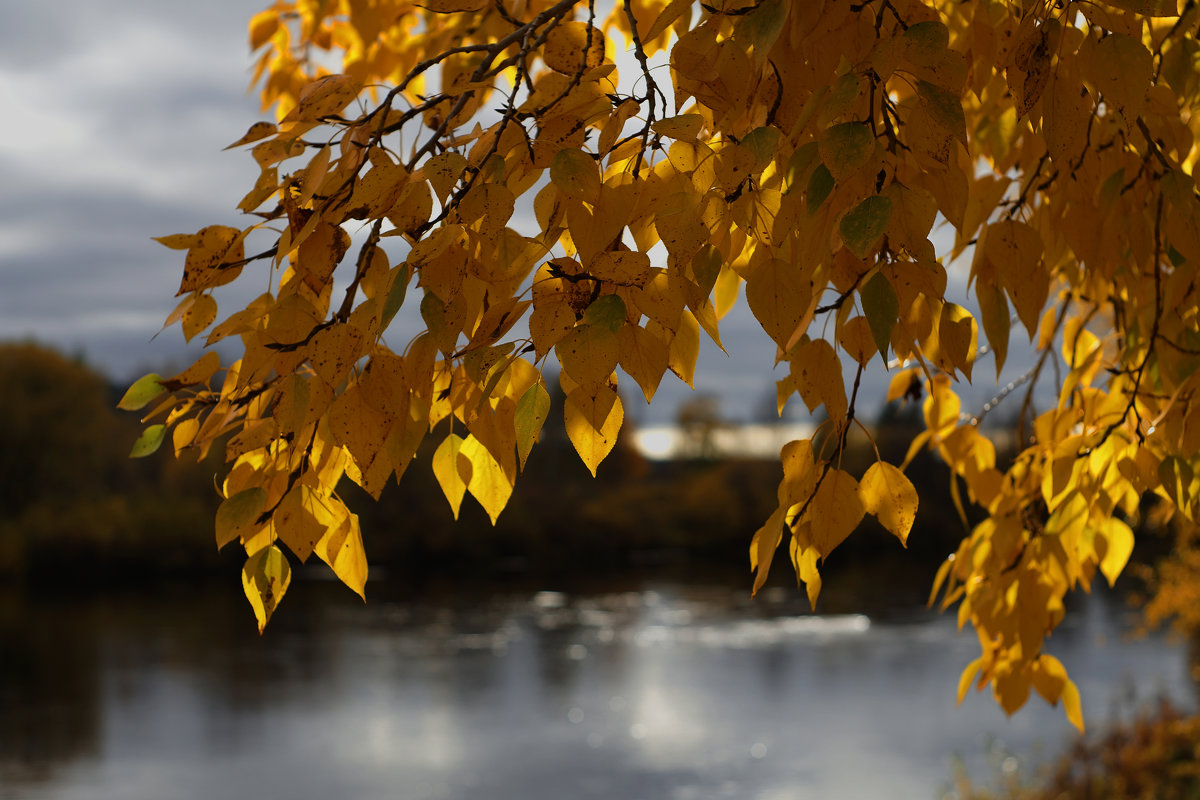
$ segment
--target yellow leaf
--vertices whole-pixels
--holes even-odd
[[[766,332],[781,348],[785,348],[795,332],[806,326],[812,315],[812,285],[801,272],[799,264],[773,259],[756,268],[747,279],[745,291],[747,304]]]
[[[152,237],[152,240],[158,242],[171,249],[178,250],[186,250],[198,246],[201,241],[201,237],[199,233],[196,234],[175,234],[158,237]]]
[[[794,532],[790,545],[791,558],[798,580],[805,585],[811,609],[815,612],[817,602],[822,585],[822,581],[818,568],[818,563],[820,555],[815,547],[805,545],[804,540],[810,535],[811,523],[807,520],[798,525],[799,530]]]
[[[970,381],[977,350],[977,323],[965,308],[954,303],[945,303],[942,308],[939,323],[939,352],[949,362],[949,366],[960,371]]]
[[[290,565],[281,550],[273,544],[250,555],[243,566],[242,575],[243,589],[254,611],[260,635],[290,585],[291,575]]]
[[[433,205],[433,197],[431,193],[431,184],[423,180],[409,180],[404,186],[394,205],[387,213],[388,220],[394,225],[396,230],[390,233],[395,234],[410,233],[429,221]]]
[[[720,150],[715,159],[715,174],[717,185],[730,192],[735,191],[748,178],[752,177],[756,166],[756,158],[753,151],[739,144],[727,146]]]
[[[601,154],[608,154],[623,132],[625,125],[632,116],[640,110],[640,104],[632,98],[626,98],[615,110],[610,118],[605,122],[597,142],[597,152]]]
[[[316,548],[316,553],[334,572],[345,585],[354,591],[365,601],[365,585],[368,575],[368,567],[357,515],[348,513],[337,527],[329,531]]]
[[[308,84],[301,91],[295,108],[286,119],[302,122],[315,122],[327,117],[340,115],[344,108],[358,95],[363,85],[351,75],[343,74],[335,74],[318,78]]]
[[[922,392],[921,371],[915,367],[895,372],[890,380],[886,399],[888,403],[915,395],[919,399]]]
[[[554,298],[540,303],[535,299],[535,305],[529,319],[530,335],[539,358],[545,355],[557,345],[565,335],[574,329],[576,320],[575,313],[569,305],[560,299]]]
[[[466,458],[471,464],[470,478],[466,488],[485,510],[494,526],[512,493],[513,483],[493,456],[474,435],[470,435],[462,443],[459,454],[459,459]]]
[[[220,366],[220,356],[214,351],[209,351],[199,358],[196,362],[186,369],[173,377],[158,381],[165,387],[173,391],[184,387],[206,383],[216,372]]]
[[[200,294],[195,297],[194,301],[183,314],[181,325],[186,341],[189,341],[212,324],[216,317],[218,309],[215,299],[210,294]]]
[[[565,405],[565,423],[568,436],[585,465],[594,477],[599,465],[615,447],[623,420],[623,407],[619,396],[614,388],[604,384],[590,390],[581,386],[573,389],[567,395]]]
[[[581,324],[561,339],[555,347],[555,351],[563,370],[580,385],[590,390],[606,383],[616,366],[620,355],[617,335],[610,329],[601,325]]]
[[[1062,698],[1065,712],[1068,719],[1081,735],[1085,732],[1085,727],[1079,691],[1075,683],[1068,678],[1063,686]]]
[[[678,330],[681,315],[686,303],[687,282],[677,271],[661,269],[652,269],[650,278],[640,291],[632,293],[638,310],[670,332]]]
[[[777,496],[780,506],[786,508],[806,502],[811,496],[820,472],[814,458],[812,442],[806,439],[790,441],[781,448],[780,455],[783,477],[777,490]]]
[[[200,427],[200,421],[194,417],[190,417],[179,421],[172,432],[172,443],[176,457],[179,457],[180,452],[192,444]]]
[[[390,212],[400,199],[410,183],[410,175],[403,166],[382,160],[361,176],[354,189],[353,194],[348,204],[350,216],[359,217],[365,214],[367,218],[374,219]],[[419,188],[426,185],[424,181],[414,181]],[[310,163],[309,170],[314,169]],[[307,185],[308,177],[304,179]],[[490,187],[496,189],[501,187]]]
[[[354,366],[361,356],[364,343],[364,338],[361,332],[351,324],[336,323],[331,326],[322,329],[314,336],[306,351],[314,371],[327,383],[333,386],[338,385]]]
[[[452,189],[458,182],[468,164],[466,158],[455,151],[448,150],[430,158],[425,164],[422,170],[423,174],[440,202],[444,202]],[[459,234],[456,229],[454,235]]]
[[[604,251],[588,264],[587,273],[604,282],[624,286],[644,287],[652,275],[649,256],[643,253],[634,251]]]
[[[1059,660],[1047,654],[1042,654],[1033,662],[1032,673],[1032,681],[1034,689],[1051,705],[1056,705],[1062,696],[1068,677],[1065,669]]]
[[[598,29],[580,21],[567,21],[559,24],[552,29],[548,35],[543,50],[543,59],[549,68],[563,74],[572,75],[600,66],[604,62],[605,50],[605,41],[603,33]]]
[[[194,243],[190,245],[185,259],[184,274],[177,295],[226,284],[235,279],[240,274],[241,266],[232,266],[244,258],[243,241],[246,233],[234,227],[218,226],[205,227],[195,235]]]
[[[782,537],[786,507],[781,506],[776,509],[764,525],[757,530],[753,536],[750,548],[751,569],[756,572],[752,592],[756,593],[765,584],[774,556]]]
[[[515,415],[515,428],[520,466],[524,469],[527,459],[549,413],[551,402],[548,392],[542,384],[538,382],[529,387],[523,394],[517,404]]]
[[[691,0],[671,0],[661,12],[647,31],[642,36],[642,42],[649,43],[656,39],[669,29],[676,21],[691,9]]]
[[[1122,33],[1111,33],[1096,43],[1092,55],[1083,65],[1086,77],[1091,79],[1104,97],[1105,102],[1115,105],[1131,120],[1139,114],[1145,105],[1147,92],[1154,75],[1153,56],[1138,37]]]
[[[1010,220],[1004,220],[987,227],[979,246],[988,259],[1001,270],[1000,278],[1019,317],[1029,333],[1031,342],[1036,332],[1039,316],[1048,296],[1049,278],[1041,262],[1042,241],[1036,230],[1021,222]]]
[[[464,441],[458,435],[451,433],[441,443],[432,457],[432,467],[436,478],[451,507],[456,520],[471,476],[471,465],[469,459],[460,455]]]
[[[993,688],[995,696],[1005,713],[1011,716],[1024,705],[1028,698],[1031,686],[1031,671],[1010,664],[1007,670],[1003,671],[998,670],[993,678]]]
[[[301,563],[305,561],[333,523],[340,522],[341,516],[337,515],[327,504],[335,501],[324,499],[308,485],[298,483],[283,497],[272,518],[272,524],[277,537],[294,553]]]
[[[276,124],[268,121],[262,121],[252,124],[245,134],[238,140],[223,149],[228,150],[246,144],[252,143],[273,135],[277,132],[278,128]],[[262,12],[265,14],[270,12]]]
[[[651,401],[664,374],[668,368],[669,358],[669,348],[662,338],[648,329],[633,325],[625,325],[618,333],[618,343],[620,355],[619,363],[626,373],[635,380],[642,390],[647,402]]]
[[[875,516],[883,527],[894,535],[906,546],[908,536],[914,522],[918,504],[918,496],[915,488],[907,476],[893,465],[880,461],[869,467],[859,484],[859,493],[865,511]]]
[[[840,328],[838,334],[839,343],[845,351],[861,365],[865,365],[872,358],[876,351],[876,345],[869,321],[864,316],[858,315],[846,321]]]
[[[959,398],[952,390],[949,378],[943,375],[936,375],[930,382],[928,395],[923,404],[926,425],[930,432],[938,436],[945,437],[957,426],[961,404]]]
[[[268,9],[254,15],[249,22],[248,29],[249,42],[251,51],[257,50],[269,40],[280,27],[280,20],[278,11],[274,9]]]
[[[330,145],[324,145],[312,158],[303,171],[303,176],[301,181],[300,192],[296,197],[296,205],[303,206],[308,204],[324,179],[330,165],[331,149]]]
[[[1100,532],[1105,543],[1105,547],[1100,564],[1100,570],[1112,587],[1127,563],[1134,546],[1134,535],[1129,525],[1118,519],[1109,516],[1102,524]]]
[[[254,486],[236,493],[225,499],[218,507],[215,519],[215,528],[217,548],[221,549],[227,544],[241,538],[255,527],[266,502],[267,494],[261,486]]]
[[[798,344],[790,355],[791,373],[796,382],[797,388],[810,412],[823,403],[831,419],[840,420],[845,418],[848,408],[840,362],[832,346],[822,338]]]
[[[837,468],[830,468],[818,487],[810,505],[807,516],[811,521],[811,536],[812,544],[824,560],[855,529],[866,512],[859,494],[858,483],[849,473]]]
[[[982,665],[982,658],[977,658],[968,664],[964,669],[960,676],[957,692],[957,703],[961,704],[980,669]]]
[[[680,192],[666,197],[655,207],[655,228],[660,239],[671,255],[681,259],[689,259],[709,240],[709,232],[702,220],[700,205],[701,197],[693,192]]]
[[[699,135],[704,123],[703,115],[689,113],[659,120],[654,123],[652,127],[655,133],[667,138],[685,141],[694,141]]]
[[[694,388],[694,378],[699,352],[700,337],[698,321],[692,313],[685,309],[680,318],[679,327],[671,341],[668,354],[668,368],[689,386]]]

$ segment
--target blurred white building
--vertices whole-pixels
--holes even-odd
[[[778,458],[781,447],[791,440],[809,438],[815,428],[810,422],[778,424],[722,424],[707,434],[714,456],[734,458]],[[643,457],[653,460],[670,460],[697,456],[697,440],[677,425],[639,427],[633,436],[635,446]]]

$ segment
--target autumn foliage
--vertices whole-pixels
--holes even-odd
[[[823,560],[870,514],[904,543],[919,501],[904,468],[925,447],[951,466],[956,505],[985,515],[939,572],[934,593],[977,632],[982,655],[965,668],[959,692],[990,685],[1006,712],[1020,708],[1033,688],[1082,727],[1078,690],[1042,643],[1063,617],[1066,592],[1120,575],[1131,552],[1140,499],[1152,493],[1180,520],[1200,514],[1200,285],[1200,204],[1195,179],[1200,11],[1194,0],[621,0],[604,6],[581,0],[280,0],[249,22],[264,110],[274,111],[230,147],[248,146],[259,173],[239,207],[246,220],[159,239],[185,255],[179,305],[167,321],[209,344],[238,339],[242,358],[224,366],[213,350],[179,375],[143,377],[122,402],[152,422],[134,451],[151,452],[161,442],[203,454],[220,440],[229,463],[216,525],[217,543],[246,549],[245,588],[262,627],[289,586],[289,559],[317,555],[360,594],[368,572],[359,523],[336,491],[345,477],[374,495],[404,473],[425,436],[440,431],[432,468],[455,513],[469,492],[494,520],[502,512],[551,406],[542,372],[552,355],[561,366],[566,433],[591,472],[612,450],[625,415],[618,373],[649,401],[668,370],[691,384],[702,336],[720,344],[720,322],[741,295],[776,347],[762,365],[779,365],[778,406],[795,401],[829,416],[819,439],[786,445],[777,508],[754,537],[749,556],[760,587],[781,545],[815,603]],[[919,398],[926,423],[902,465],[879,462],[857,475],[840,468],[864,370],[890,370],[892,398]],[[1013,339],[1029,341],[1031,370],[982,408],[964,408],[955,387],[999,376]],[[1022,450],[1003,469],[978,423],[1001,400],[1019,412]],[[269,291],[222,315],[213,289],[243,277]],[[947,299],[947,263],[955,256],[969,273],[969,298]],[[1056,404],[1037,408],[1033,387],[1048,373],[1059,375]],[[387,335],[392,320],[420,316],[421,332],[406,342]]]

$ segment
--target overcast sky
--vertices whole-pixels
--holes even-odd
[[[175,304],[183,257],[150,240],[152,236],[194,231],[207,224],[245,224],[234,208],[258,173],[246,151],[221,151],[261,115],[256,95],[247,92],[251,61],[245,34],[248,17],[266,5],[265,0],[208,0],[204,3],[145,0],[52,0],[41,3],[8,4],[0,31],[0,97],[6,122],[0,133],[0,340],[33,339],[79,355],[120,381],[191,357],[176,327],[152,339]],[[785,369],[772,370],[774,346],[744,310],[723,321],[722,333],[729,357],[706,341],[696,381],[697,391],[718,395],[728,418],[753,417]],[[669,374],[649,412],[632,384],[625,391],[629,413],[642,422],[668,421],[692,392]],[[221,319],[265,286],[243,276],[238,290],[222,295]],[[865,385],[863,412],[874,416],[888,377],[878,374]],[[992,374],[990,364],[980,364],[980,374]]]

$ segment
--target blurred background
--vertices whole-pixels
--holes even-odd
[[[0,344],[0,798],[199,798],[255,792],[271,797],[612,798],[980,797],[975,791],[1034,779],[1077,743],[1063,713],[1037,699],[1007,719],[987,693],[954,705],[958,673],[978,652],[973,635],[924,606],[933,573],[963,533],[948,493],[948,470],[929,455],[908,469],[924,501],[906,550],[886,532],[867,523],[830,557],[816,615],[784,561],[755,599],[749,593],[747,542],[774,506],[779,466],[769,438],[800,432],[802,423],[746,424],[722,420],[716,399],[699,395],[650,435],[631,426],[594,480],[579,462],[554,411],[509,505],[494,528],[470,498],[456,524],[424,457],[376,503],[347,485],[348,502],[361,514],[371,569],[365,605],[316,560],[297,565],[289,594],[261,639],[240,587],[241,555],[231,547],[218,554],[212,537],[219,460],[177,461],[165,450],[143,460],[126,458],[139,421],[113,408],[124,388],[83,362],[37,344]],[[1145,630],[1143,615],[1127,602],[1144,587],[1135,577],[1165,554],[1170,539],[1143,535],[1127,583],[1072,597],[1066,620],[1048,644],[1080,686],[1092,741],[1158,708],[1193,709],[1196,697],[1191,639]],[[892,406],[873,426],[884,459],[899,461],[919,422],[912,407]],[[842,466],[859,473],[875,458],[866,440],[853,441]],[[1183,751],[1194,765],[1195,728],[1157,754],[1169,762]],[[1194,577],[1179,580],[1184,605]]]
[[[244,24],[261,4],[244,0],[167,4],[136,0],[60,0],[7,7],[0,31],[0,92],[8,124],[0,128],[0,674],[0,798],[201,798],[238,794],[296,798],[646,798],[961,797],[1051,779],[1038,771],[1078,745],[1063,714],[1036,699],[1010,719],[985,694],[954,703],[959,672],[978,652],[972,633],[924,607],[934,570],[962,537],[944,466],[925,455],[908,470],[924,501],[907,549],[868,524],[830,557],[816,615],[784,562],[752,600],[747,552],[750,536],[774,508],[779,445],[820,425],[819,418],[775,415],[770,343],[745,314],[722,326],[730,358],[712,348],[702,354],[696,393],[669,377],[653,407],[632,415],[619,447],[592,480],[567,442],[555,410],[506,511],[494,528],[469,498],[456,525],[424,459],[377,503],[346,490],[362,520],[371,569],[366,606],[318,563],[298,565],[286,600],[261,639],[240,587],[241,557],[213,546],[219,460],[127,459],[140,425],[114,406],[131,379],[151,370],[170,375],[196,356],[174,329],[155,335],[174,304],[181,260],[149,238],[229,222],[251,174],[247,154],[219,151],[262,115],[250,94]],[[1129,601],[1147,593],[1143,577],[1172,549],[1173,537],[1145,535],[1126,583],[1077,596],[1049,646],[1080,686],[1092,744],[1109,747],[1119,733],[1152,772],[1195,761],[1195,723],[1164,709],[1194,710],[1193,639],[1144,629],[1144,617]],[[862,409],[885,459],[898,463],[920,421],[914,406],[885,405],[875,389]],[[1195,570],[1177,558],[1154,586],[1157,614],[1195,607]],[[843,466],[857,475],[875,458],[864,441],[854,441]],[[257,290],[247,285],[220,296],[225,314]],[[1095,755],[1076,750],[1075,768]]]

